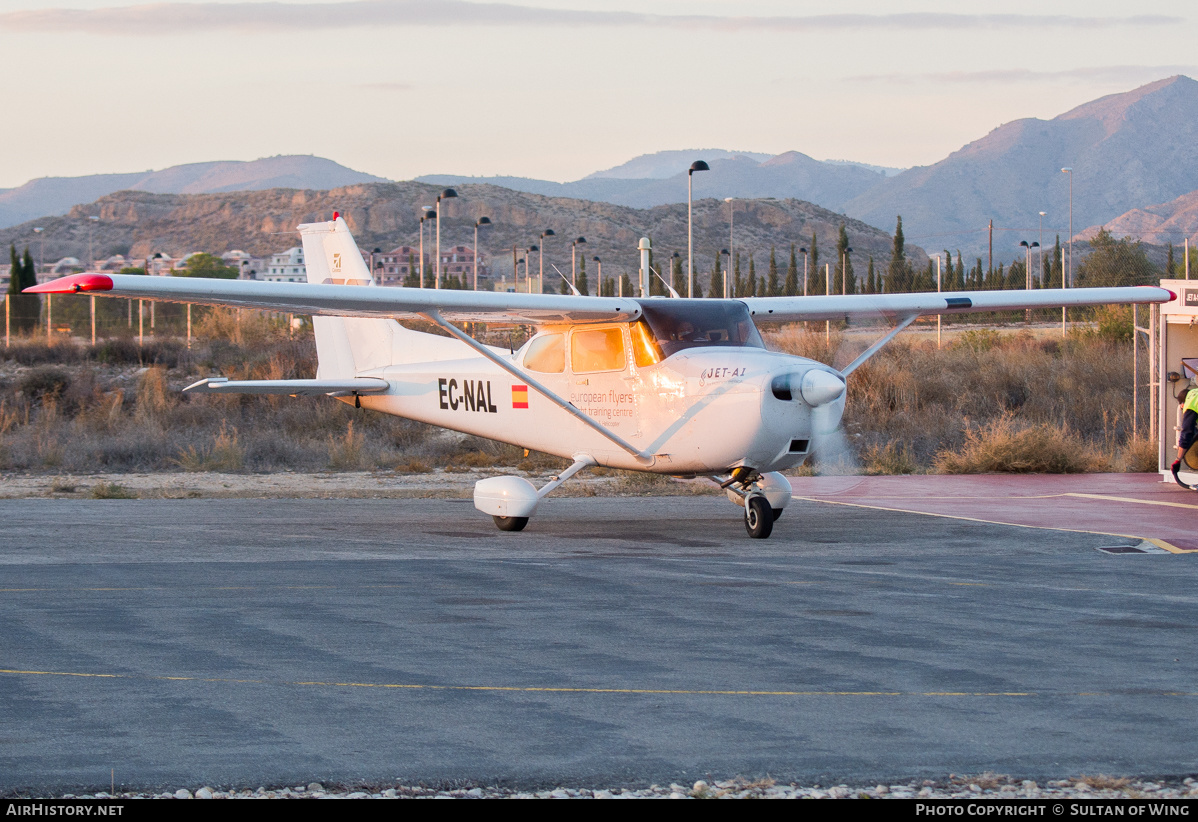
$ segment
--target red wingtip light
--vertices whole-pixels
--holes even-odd
[[[71,293],[105,291],[110,291],[113,287],[113,280],[107,275],[86,273],[67,276],[39,285],[24,289],[22,293]]]
[[[335,222],[339,219],[340,215],[339,212],[335,211],[333,215],[333,221]]]
[[[1178,295],[1171,290],[1165,289],[1170,296],[1170,301],[1175,301],[1178,299]]]

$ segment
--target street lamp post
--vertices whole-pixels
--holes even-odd
[[[1026,240],[1020,241],[1020,246],[1025,248],[1025,289],[1031,290],[1032,286],[1032,279],[1030,271],[1030,256],[1032,248],[1040,248],[1039,242],[1033,242],[1029,244]],[[1025,323],[1031,324],[1031,308],[1025,309]]]
[[[420,219],[420,269],[419,284],[421,288],[425,288],[425,283],[424,276],[425,272],[424,251],[424,223],[437,215],[432,206],[422,206],[423,214]]]
[[[804,258],[803,283],[803,295],[807,297],[808,291],[808,263],[809,259],[808,255],[808,251],[805,247],[798,249]]]
[[[1066,278],[1064,264],[1062,264],[1062,287],[1066,288],[1070,287],[1072,279],[1072,191],[1073,170],[1072,167],[1061,168],[1062,173],[1068,174],[1069,180],[1069,230],[1068,243],[1069,257],[1068,278]],[[1062,337],[1066,336],[1066,315],[1067,309],[1063,305],[1062,310]]]
[[[731,253],[729,249],[721,249],[717,258],[717,266],[719,263],[719,257],[721,256],[729,258],[724,262],[725,270],[722,275],[722,296],[725,300],[729,298],[729,276],[731,272]]]
[[[727,250],[729,255],[728,274],[731,274],[731,254],[734,250],[733,234],[734,214],[734,198],[728,197],[724,199],[729,206],[729,246]],[[727,273],[724,278],[724,297],[728,299],[729,293],[728,278]]]
[[[532,244],[526,249],[525,256],[525,263],[526,285],[527,293],[532,294],[531,263],[531,254],[536,251],[539,255],[540,250],[538,244]]]
[[[577,245],[583,244],[587,243],[585,237],[579,236],[571,244],[571,285],[577,288],[576,277],[576,249]]]
[[[692,163],[688,170],[688,271],[687,275],[688,289],[687,297],[693,297],[693,278],[694,274],[693,259],[693,222],[692,199],[692,182],[693,174],[697,171],[706,171],[711,169],[705,161],[699,160]]]
[[[541,244],[540,245],[541,249],[538,254],[539,268],[539,274],[538,283],[539,293],[544,293],[543,282],[543,258],[545,237],[555,236],[555,231],[551,229],[547,229],[540,233]]]
[[[937,294],[942,290],[942,258],[940,254],[932,255],[936,261],[936,288]],[[937,315],[937,348],[941,349],[941,338],[942,328],[940,315]]]
[[[601,268],[602,263],[600,258],[597,256],[593,256],[592,259],[596,264],[597,296],[603,296],[603,282]]]
[[[457,198],[458,196],[452,188],[446,188],[438,195],[436,203],[437,212],[436,221],[436,264],[435,269],[436,281],[435,288],[441,289],[441,265],[440,242],[440,223],[441,201],[444,199]]]
[[[474,267],[473,276],[473,290],[477,292],[478,282],[478,229],[482,226],[488,226],[492,224],[488,216],[481,216],[476,222],[474,228],[474,237],[473,260]]]
[[[1038,213],[1040,218],[1039,233],[1039,265],[1038,270],[1040,286],[1042,288],[1047,287],[1044,276],[1043,259],[1043,219],[1046,214],[1043,210]]]

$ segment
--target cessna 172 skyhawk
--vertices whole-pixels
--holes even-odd
[[[316,379],[269,381],[201,380],[186,391],[331,396],[359,406],[572,459],[572,465],[539,489],[521,476],[492,477],[476,483],[473,502],[504,531],[522,530],[542,498],[586,466],[605,466],[680,476],[710,476],[743,509],[748,535],[764,539],[791,498],[791,485],[780,472],[804,462],[839,425],[845,404],[846,378],[896,334],[921,315],[1115,303],[1159,303],[1172,299],[1171,291],[1153,287],[723,299],[617,298],[376,287],[343,218],[300,226],[309,277],[306,284],[80,273],[25,290],[36,293],[91,293],[121,297],[245,307],[312,314],[319,362]],[[893,328],[844,369],[766,349],[753,320],[793,321],[880,316],[893,320]],[[515,353],[478,343],[453,322],[519,323],[535,325],[539,332]],[[421,318],[438,325],[456,339],[406,329],[396,320]],[[649,293],[649,240],[641,240],[640,290]]]

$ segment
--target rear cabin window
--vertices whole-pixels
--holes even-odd
[[[565,366],[565,342],[563,334],[547,334],[535,338],[531,341],[524,358],[524,366],[530,370],[545,373],[563,373]]]
[[[576,373],[583,373],[624,370],[626,364],[626,356],[622,331],[618,326],[604,329],[574,331],[571,336],[571,368]]]

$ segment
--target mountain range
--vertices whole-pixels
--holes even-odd
[[[0,227],[6,227],[41,217],[64,214],[75,205],[88,203],[119,190],[185,194],[280,188],[327,189],[364,182],[383,182],[383,178],[355,171],[325,158],[292,154],[249,161],[217,161],[180,165],[157,171],[92,175],[80,177],[49,177],[34,179],[16,188],[0,190]]]
[[[694,160],[706,160],[711,169],[693,174],[694,199],[802,200],[890,232],[901,214],[907,239],[915,244],[985,257],[993,220],[995,263],[1018,256],[1020,240],[1039,240],[1042,211],[1046,244],[1057,234],[1068,238],[1071,207],[1073,234],[1084,238],[1106,224],[1113,232],[1160,244],[1198,237],[1198,124],[1198,82],[1182,75],[1088,102],[1049,120],[1026,118],[1004,124],[934,164],[901,171],[845,161],[818,161],[796,150],[777,154],[719,149],[674,150],[648,154],[568,183],[513,177],[422,176],[413,182],[433,186],[487,185],[557,199],[567,198],[644,209],[687,201],[687,169]],[[320,190],[383,180],[318,157],[282,156],[247,162],[198,163],[151,172],[33,180],[18,188],[0,191],[0,228],[53,215],[124,189],[166,194],[195,194],[278,188]]]

